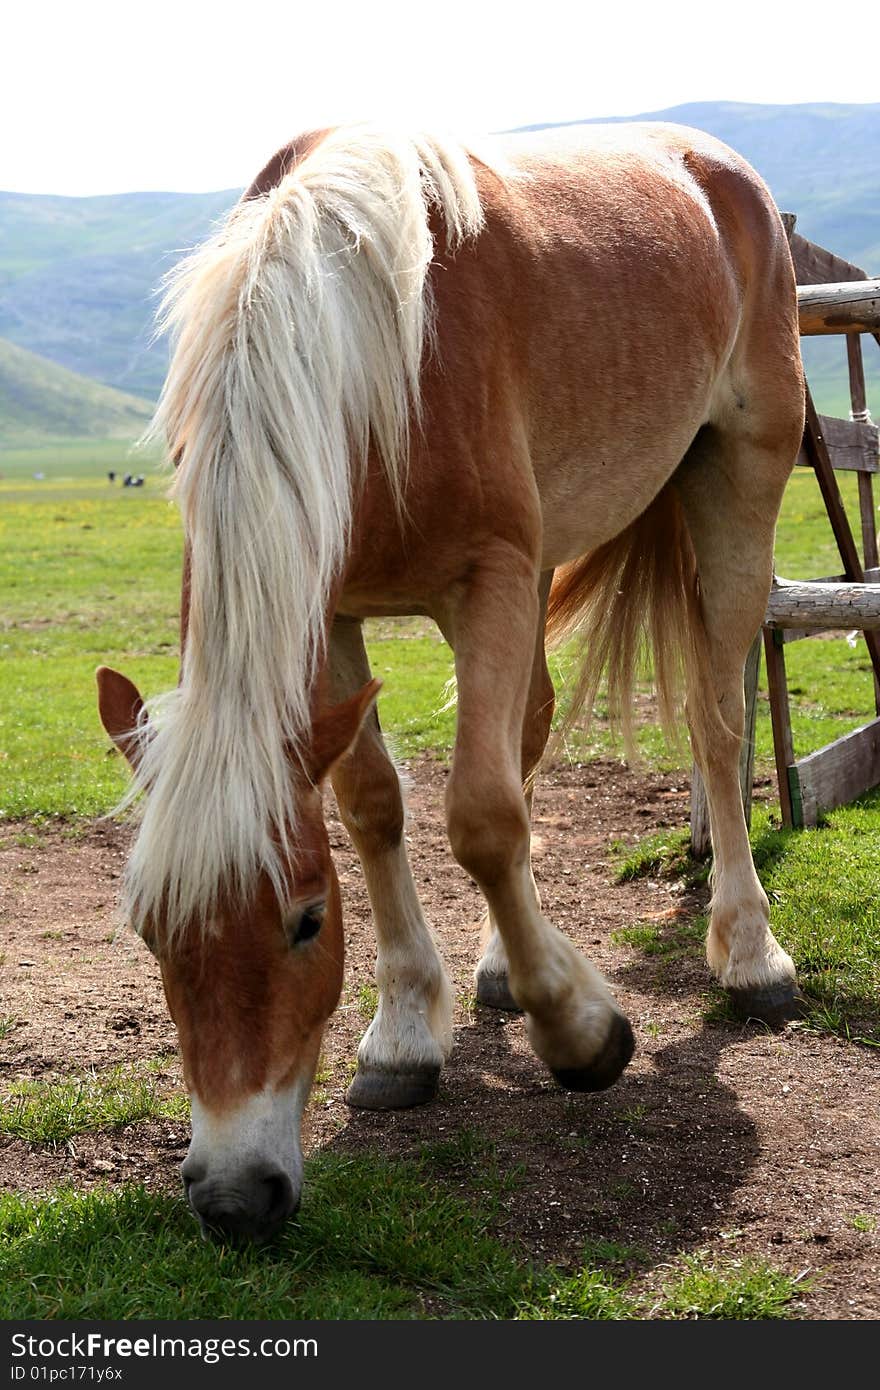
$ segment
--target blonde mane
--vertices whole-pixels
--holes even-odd
[[[307,742],[313,682],[324,649],[327,600],[347,554],[353,496],[361,481],[369,444],[375,448],[400,507],[405,484],[410,422],[419,418],[419,377],[431,320],[428,274],[434,250],[428,217],[435,209],[442,217],[450,250],[480,230],[482,213],[470,161],[461,147],[434,139],[411,139],[356,126],[331,132],[266,195],[239,203],[215,236],[175,267],[166,283],[159,322],[175,341],[172,361],[151,432],[162,437],[179,463],[175,485],[191,559],[189,622],[179,688],[158,702],[155,737],[145,738],[133,793],[146,790],[139,831],[127,870],[124,906],[137,929],[150,917],[172,938],[193,922],[207,929],[221,893],[247,896],[259,871],[267,873],[280,897],[296,813],[287,754]]]

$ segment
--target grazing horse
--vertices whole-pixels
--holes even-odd
[[[579,699],[588,702],[603,668],[623,714],[642,642],[652,645],[662,707],[671,710],[680,671],[692,741],[710,803],[715,873],[707,962],[747,1014],[777,1021],[796,1007],[795,967],[768,929],[768,904],[751,859],[738,778],[745,656],[766,611],[777,510],[802,437],[803,393],[793,272],[784,230],[764,184],[738,156],[705,134],[648,123],[507,138],[476,154],[451,142],[350,127],[305,135],[273,157],[215,236],[171,273],[163,309],[175,347],[156,422],[177,465],[175,488],[185,528],[180,685],[147,716],[135,686],[108,667],[97,671],[103,725],[131,763],[142,812],[124,883],[126,914],[157,957],[180,1042],[194,1130],[182,1176],[202,1227],[262,1240],[299,1204],[302,1165],[299,1130],[326,1023],[339,998],[344,960],[340,897],[323,818],[321,784],[328,776],[362,863],[378,941],[378,1010],[361,1043],[349,1104],[377,1109],[430,1100],[451,1044],[451,990],[410,874],[398,777],[382,741],[361,627],[369,615],[430,614],[454,648],[458,723],[445,807],[452,851],[488,900],[488,920],[475,982],[478,1001],[523,1010],[531,1046],[563,1087],[584,1091],[611,1085],[632,1057],[634,1035],[600,974],[545,917],[530,868],[530,787],[549,734],[554,695],[545,660],[545,634],[584,633]]]

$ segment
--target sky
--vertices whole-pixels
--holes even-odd
[[[220,0],[113,0],[18,0],[4,10],[2,81],[0,85],[0,190],[85,195],[140,190],[204,191],[244,186],[278,146],[298,131],[346,120],[386,119],[467,136],[526,124],[641,113],[693,101],[718,100],[769,103],[878,101],[880,92],[875,64],[855,62],[815,62],[817,32],[809,25],[809,46],[798,42],[800,7],[775,0],[737,0],[730,6],[708,0],[653,0],[650,4],[551,0],[436,0],[430,5],[373,0],[237,0],[234,5]],[[846,40],[876,31],[876,0],[846,0]]]

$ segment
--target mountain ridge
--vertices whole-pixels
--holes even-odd
[[[81,198],[0,192],[0,338],[97,382],[152,401],[157,397],[166,369],[166,345],[151,342],[156,287],[181,253],[202,240],[238,197],[238,189],[209,193],[138,192]],[[780,208],[798,214],[798,231],[873,273],[880,273],[880,103],[856,105],[823,103],[777,106],[720,101],[691,103],[630,116],[566,122],[566,126],[646,120],[670,120],[710,131],[744,155],[763,174]],[[824,394],[827,413],[843,408],[846,375],[834,342],[804,348],[810,372]],[[521,130],[546,129],[563,123],[541,123]]]

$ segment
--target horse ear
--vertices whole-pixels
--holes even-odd
[[[112,668],[101,666],[95,672],[98,689],[98,705],[100,718],[107,733],[135,770],[139,760],[140,740],[136,732],[144,709],[143,700],[135,685],[126,677]]]
[[[317,784],[325,778],[334,764],[347,753],[354,743],[365,719],[374,704],[382,685],[381,679],[373,679],[361,689],[342,703],[324,711],[316,720],[313,726],[309,763],[309,769],[313,781]]]

